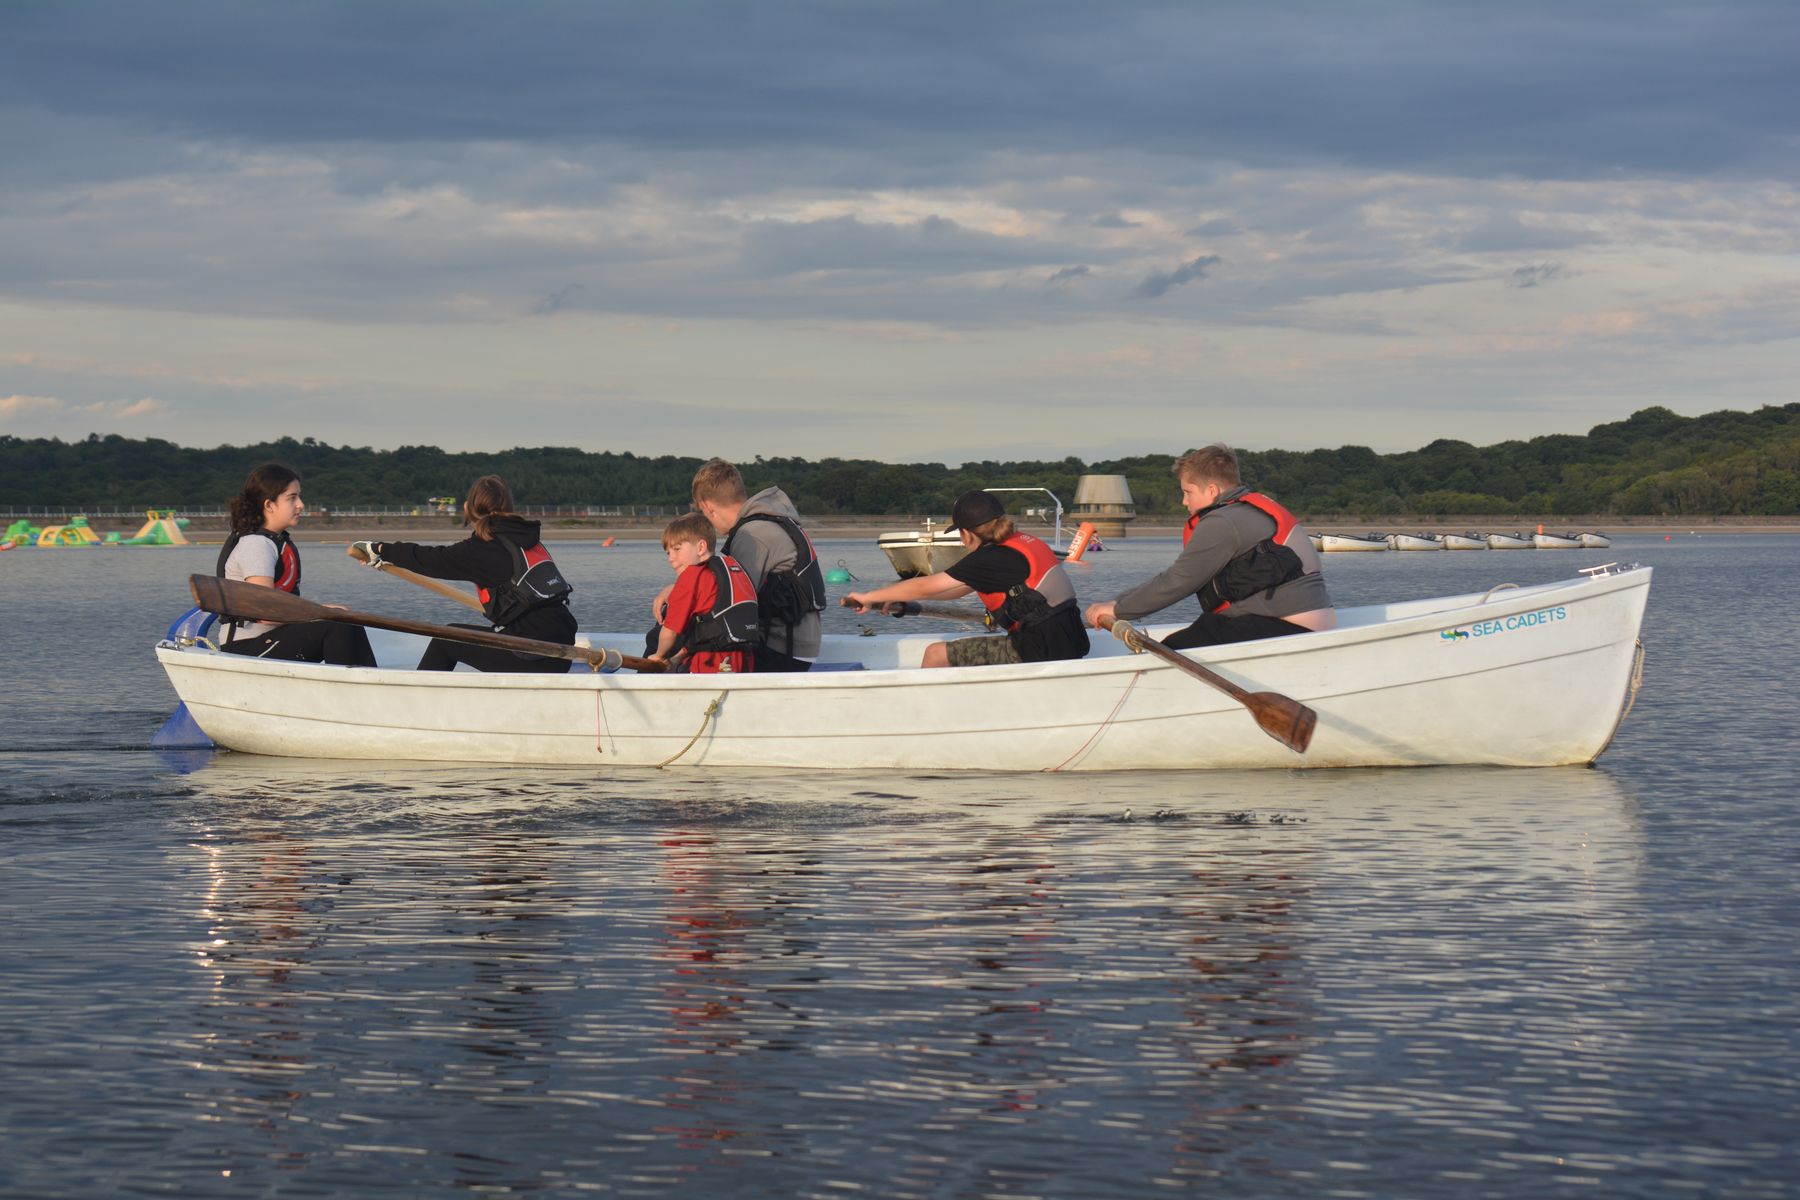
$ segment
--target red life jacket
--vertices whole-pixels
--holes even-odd
[[[478,597],[489,620],[497,628],[513,623],[533,609],[566,601],[573,589],[561,575],[548,551],[539,543],[523,549],[508,539],[497,534],[493,539],[508,548],[513,561],[513,576],[493,589],[478,587]]]
[[[753,649],[760,638],[757,594],[742,566],[728,555],[714,554],[703,563],[713,572],[716,594],[712,609],[693,624],[680,643],[692,651],[732,652]]]
[[[1241,494],[1218,502],[1190,516],[1184,527],[1183,546],[1187,544],[1199,522],[1207,515],[1230,504],[1244,503],[1262,512],[1276,522],[1275,534],[1236,556],[1199,590],[1197,597],[1206,612],[1218,612],[1228,608],[1233,601],[1244,599],[1258,592],[1273,593],[1277,587],[1310,573],[1305,562],[1313,553],[1310,541],[1300,529],[1297,517],[1267,495],[1246,491]]]
[[[1015,550],[1026,557],[1029,565],[1026,581],[1004,593],[976,593],[990,614],[990,623],[1014,633],[1025,624],[1034,624],[1075,604],[1075,593],[1060,560],[1048,545],[1031,535],[1016,532],[1011,536],[995,544]]]

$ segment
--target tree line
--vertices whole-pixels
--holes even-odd
[[[1246,481],[1303,515],[1357,517],[1649,515],[1654,516],[1792,515],[1800,513],[1800,403],[1686,417],[1656,406],[1580,435],[1551,435],[1481,447],[1443,438],[1417,450],[1381,455],[1366,447],[1239,452]],[[70,442],[0,435],[0,506],[68,505],[74,508],[217,507],[237,493],[250,466],[274,459],[301,473],[312,506],[409,506],[436,496],[461,496],[475,477],[493,472],[506,478],[520,505],[684,506],[699,458],[557,447],[518,448],[494,453],[448,453],[431,445],[379,450],[288,438],[253,445],[190,449],[162,439],[93,435]],[[1042,486],[1071,504],[1080,474],[1126,475],[1141,515],[1174,515],[1182,511],[1170,454],[1115,459],[898,464],[862,459],[760,458],[738,463],[752,491],[777,484],[810,516],[946,513],[956,495],[975,486]]]

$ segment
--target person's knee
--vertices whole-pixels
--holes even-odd
[[[925,648],[920,666],[927,668],[934,668],[949,667],[949,661],[946,643],[940,642],[930,644]]]

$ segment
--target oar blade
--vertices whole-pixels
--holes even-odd
[[[1314,710],[1286,696],[1267,692],[1250,693],[1248,707],[1259,725],[1268,735],[1297,753],[1305,753],[1310,745],[1316,726],[1317,716]]]
[[[323,607],[282,590],[213,576],[196,574],[190,576],[190,587],[196,603],[201,609],[231,620],[279,624],[311,621],[327,614]]]

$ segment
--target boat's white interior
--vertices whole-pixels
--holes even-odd
[[[901,624],[893,618],[870,618],[866,626],[872,634],[828,634],[824,638],[819,662],[828,669],[887,670],[917,668],[927,645],[970,632],[945,625],[919,632],[889,631],[885,626]],[[1357,629],[1450,610],[1474,607],[1488,601],[1507,602],[1536,593],[1568,588],[1570,579],[1516,589],[1504,585],[1486,592],[1338,609],[1338,630]],[[410,669],[416,666],[427,640],[419,636],[371,629],[367,631],[380,667],[392,669]],[[643,633],[582,632],[577,638],[578,645],[613,648],[626,656],[643,654]],[[1115,637],[1095,633],[1089,658],[1119,656],[1129,652]],[[1184,621],[1143,626],[1151,636],[1161,638],[1184,626]],[[1314,638],[1334,636],[1330,632],[1299,635],[1295,637]],[[579,664],[573,669],[580,671],[588,669]]]

